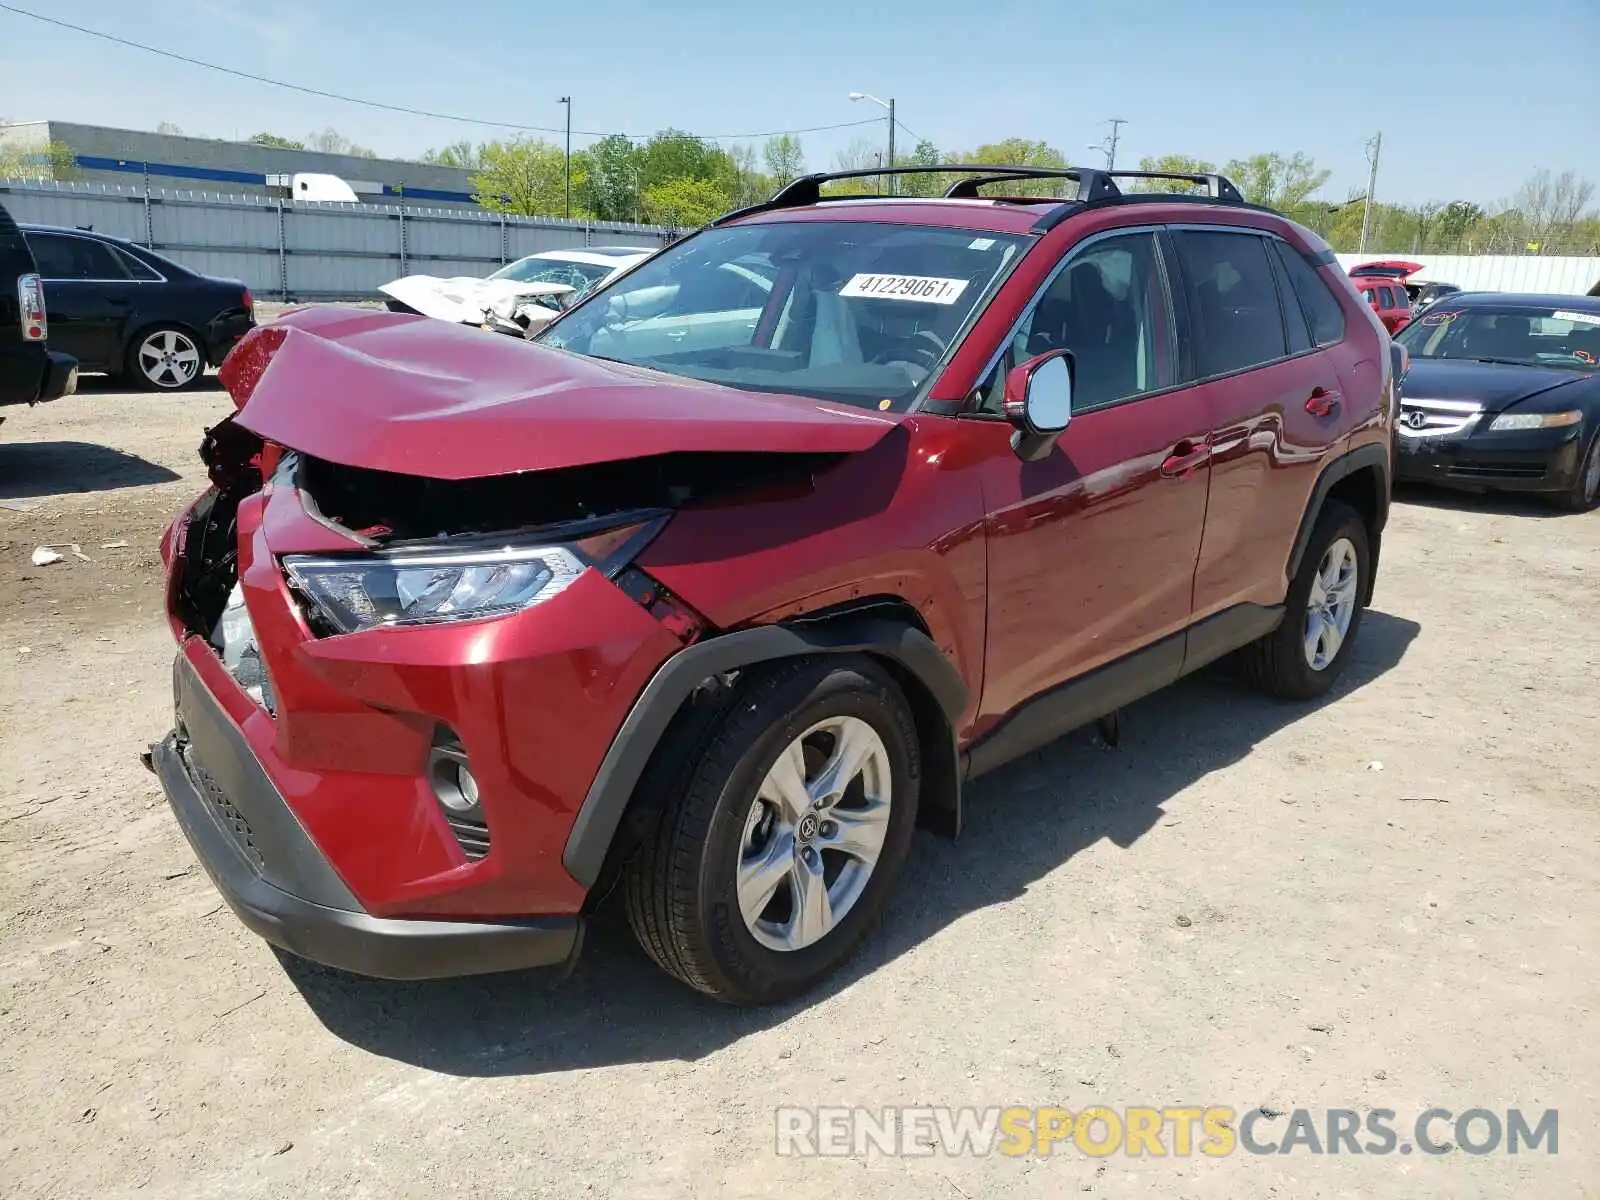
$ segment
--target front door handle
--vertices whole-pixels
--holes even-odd
[[[1337,410],[1342,398],[1341,393],[1335,390],[1316,387],[1305,402],[1305,410],[1313,416],[1324,417],[1331,415]]]
[[[1187,477],[1205,463],[1211,452],[1210,447],[1203,443],[1198,443],[1190,439],[1184,439],[1177,444],[1161,464],[1160,471],[1164,477],[1181,479]]]

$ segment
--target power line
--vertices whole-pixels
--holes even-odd
[[[478,118],[421,109],[332,92],[269,77],[203,60],[80,25],[1,2],[0,10],[127,48],[133,49],[211,71],[316,97],[406,115],[523,132],[562,134],[564,129]],[[702,141],[727,141],[829,131],[878,123],[872,119],[781,130],[711,135],[690,135]],[[576,129],[571,132],[586,136],[605,137],[618,132]],[[623,133],[631,139],[644,140],[653,135]]]

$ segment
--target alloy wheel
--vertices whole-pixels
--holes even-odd
[[[839,716],[817,723],[788,744],[769,770],[748,813],[740,846],[736,880],[738,903],[748,931],[762,945],[775,951],[797,951],[816,944],[836,927],[862,895],[883,850],[892,805],[892,772],[885,744],[871,724],[857,717]]]
[[[1328,547],[1313,579],[1305,610],[1304,627],[1304,650],[1308,664],[1315,671],[1325,670],[1337,656],[1349,631],[1358,601],[1358,560],[1355,545],[1347,538],[1339,538]]]
[[[138,350],[137,359],[140,370],[153,386],[164,390],[176,390],[191,382],[199,372],[202,364],[198,347],[191,337],[177,330],[167,329],[156,331],[145,338]]]

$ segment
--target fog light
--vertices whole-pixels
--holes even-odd
[[[466,857],[472,860],[482,859],[489,852],[490,836],[486,819],[481,809],[478,783],[469,766],[465,748],[457,736],[446,727],[441,727],[430,752],[427,772],[430,785],[441,807],[445,819]]]

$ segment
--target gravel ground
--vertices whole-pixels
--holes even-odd
[[[230,408],[216,388],[181,397],[129,396],[90,379],[77,397],[9,415],[0,437],[0,1078],[0,1195],[28,1197],[538,1196],[1061,1197],[1600,1196],[1595,1114],[1600,1084],[1600,757],[1595,705],[1600,578],[1600,516],[1558,516],[1508,501],[1404,494],[1392,519],[1377,596],[1348,676],[1325,704],[1280,707],[1209,673],[1131,708],[1117,750],[1082,732],[974,785],[969,832],[955,845],[922,836],[886,922],[841,979],[800,1003],[752,1013],[704,1002],[652,970],[614,914],[601,920],[573,977],[561,984],[534,973],[418,986],[361,981],[277,957],[223,909],[136,755],[168,728],[171,644],[160,613],[156,544],[163,521],[203,485],[195,450],[203,426]],[[1560,1110],[1559,1154],[1089,1157],[1069,1147],[1051,1157],[777,1157],[775,1105],[1183,1105],[1269,1109],[1255,1136],[1280,1139],[1297,1109],[1393,1108],[1401,1134],[1424,1108]],[[36,569],[28,557],[38,544],[63,546],[64,561]]]

